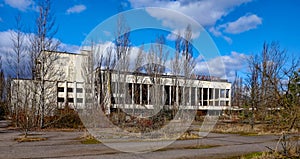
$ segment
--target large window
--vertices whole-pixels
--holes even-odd
[[[196,105],[196,93],[195,89],[197,89],[195,87],[191,87],[191,104],[192,106]]]
[[[134,103],[136,104],[140,104],[140,84],[134,84]]]
[[[208,106],[208,90],[210,89],[206,88],[203,88],[203,106]]]
[[[144,84],[142,84],[142,104],[144,105],[148,104],[148,85]]]

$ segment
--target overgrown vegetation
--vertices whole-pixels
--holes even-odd
[[[78,114],[75,110],[71,109],[67,106],[63,109],[56,110],[56,114],[53,116],[46,118],[47,123],[50,123],[47,125],[45,125],[45,127],[56,128],[68,128],[79,129],[83,129],[84,127],[83,123],[82,123],[80,118]],[[48,120],[50,121],[47,121]]]
[[[85,131],[84,135],[82,137],[78,138],[82,144],[97,144],[102,143],[93,136],[86,131]]]
[[[287,52],[285,49],[281,49],[279,43],[273,42],[270,44],[264,42],[262,53],[251,56],[248,60],[249,71],[248,76],[243,83],[241,78],[237,78],[233,85],[234,87],[233,102],[234,106],[238,106],[243,109],[240,113],[238,117],[250,124],[252,128],[258,123],[268,124],[269,128],[278,131],[299,131],[300,115],[300,76],[299,59],[288,59]]]

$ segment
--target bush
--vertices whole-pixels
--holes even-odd
[[[75,110],[67,108],[59,110],[58,110],[55,116],[48,119],[49,121],[47,122],[52,123],[50,127],[57,128],[76,128],[74,129],[82,128],[84,127],[78,114]]]

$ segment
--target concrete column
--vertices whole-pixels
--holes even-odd
[[[201,104],[203,107],[203,93],[204,95],[203,91],[203,87],[201,87]]]
[[[191,95],[191,91],[192,87],[189,87],[189,101],[190,107],[192,105],[191,102],[192,96]]]
[[[220,91],[218,92],[219,94],[218,106],[222,105],[221,104],[221,88],[217,89]]]
[[[226,106],[226,89],[226,88],[222,90],[224,90],[223,93],[223,97],[224,101],[223,99],[224,103],[224,106]]]
[[[86,84],[84,81],[83,86],[83,107],[87,108],[86,107]]]
[[[176,89],[176,104],[179,106],[180,105],[179,100],[179,86],[177,84]]]
[[[169,105],[171,105],[172,100],[171,96],[172,98],[172,87],[170,85],[169,90]]]
[[[195,87],[195,104],[198,108],[198,87]]]
[[[56,88],[56,105],[59,109],[60,107],[60,106],[58,102],[59,93],[58,90],[58,81],[55,82]],[[10,102],[15,103],[14,99],[13,98],[11,99],[12,101]],[[11,92],[12,94],[14,89],[12,87]],[[17,82],[19,82],[18,80]],[[14,84],[14,83],[13,82],[13,84]]]
[[[75,80],[74,82],[73,85],[74,83],[73,92],[73,99],[74,105],[74,109],[77,109],[77,83]]]
[[[215,106],[215,88],[213,88],[213,106]]]
[[[228,104],[231,109],[231,90],[230,88],[228,92],[229,94],[229,104]]]
[[[151,85],[147,84],[147,104],[150,105],[150,86]]]
[[[63,107],[66,106],[66,105],[68,101],[68,94],[67,90],[68,84],[66,80],[64,83],[64,103]]]

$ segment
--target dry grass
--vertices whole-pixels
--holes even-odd
[[[192,145],[190,146],[173,147],[167,147],[156,150],[157,151],[162,151],[175,150],[190,149],[207,149],[219,146],[220,145]]]
[[[256,124],[252,130],[251,125],[247,124],[233,123],[219,123],[214,127],[213,132],[220,133],[228,133],[244,135],[248,136],[259,135],[271,134],[275,134],[279,135],[281,132],[281,130],[275,129],[270,129],[269,125],[265,124]]]
[[[46,128],[44,129],[37,129],[34,131],[43,132],[72,132],[85,131],[85,129],[81,129],[71,128]]]
[[[93,137],[89,138],[88,138],[81,140],[82,145],[83,144],[97,144],[101,143],[101,142]]]
[[[81,140],[79,141],[83,144],[97,144],[102,143],[93,136],[87,132],[85,132],[84,135],[78,138],[75,139]]]
[[[299,159],[299,156],[286,156],[279,154],[281,153],[277,153],[261,152],[255,152],[257,153],[252,153],[245,155],[244,154],[241,158],[240,156],[240,159]]]
[[[44,141],[48,139],[44,137],[30,136],[24,137],[26,136],[21,136],[14,139],[14,140],[18,142],[31,142]]]
[[[197,134],[192,133],[188,132],[186,132],[180,136],[177,140],[189,140],[194,139],[198,139],[201,137]]]

